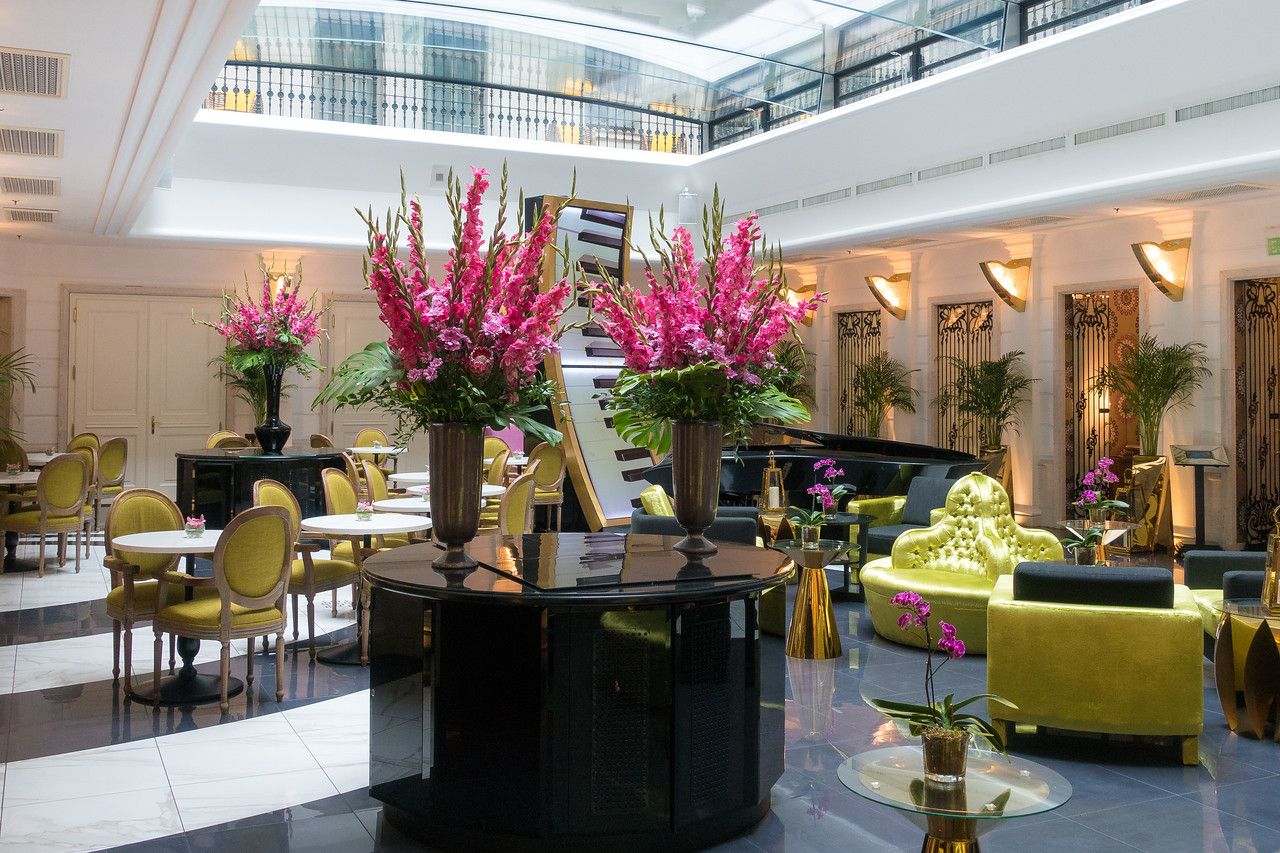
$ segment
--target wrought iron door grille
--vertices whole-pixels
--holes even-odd
[[[881,330],[881,310],[843,312],[836,315],[838,428],[846,435],[865,435],[867,431],[865,418],[856,412],[852,405],[855,375],[858,368],[872,356],[881,352],[882,345]]]
[[[938,396],[954,382],[957,370],[954,358],[970,364],[990,359],[992,355],[994,305],[992,300],[944,304],[936,305],[937,378],[935,391]],[[937,407],[936,431],[938,443],[949,448],[979,454],[986,439],[973,419],[960,415],[954,403],[945,407]]]
[[[1237,525],[1239,538],[1247,546],[1265,545],[1268,533],[1275,529],[1271,513],[1280,501],[1280,402],[1277,385],[1280,377],[1280,279],[1236,281],[1234,313],[1235,333],[1236,461],[1239,467],[1237,478]]]

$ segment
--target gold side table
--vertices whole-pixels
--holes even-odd
[[[796,564],[799,574],[797,594],[786,646],[786,656],[807,659],[827,659],[842,656],[842,650],[826,575],[825,567],[857,548],[852,543],[837,540],[820,539],[816,548],[805,548],[799,540],[777,540],[771,547],[784,553]]]
[[[1224,715],[1231,730],[1256,739],[1264,739],[1267,722],[1277,717],[1274,734],[1275,741],[1280,742],[1280,621],[1280,614],[1273,613],[1257,599],[1227,599],[1220,605],[1223,615],[1215,645],[1214,658],[1215,681]],[[1242,719],[1237,704],[1237,693],[1243,694],[1245,713]],[[1239,654],[1244,654],[1243,666],[1238,666]]]

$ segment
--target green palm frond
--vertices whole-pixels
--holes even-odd
[[[1144,455],[1159,455],[1159,430],[1165,414],[1170,410],[1184,407],[1190,403],[1193,394],[1212,375],[1204,345],[1198,342],[1163,345],[1151,334],[1143,334],[1135,345],[1122,348],[1116,361],[1098,373],[1095,387],[1119,395],[1138,422],[1141,451]]]
[[[915,413],[918,393],[911,385],[911,375],[920,371],[906,368],[904,364],[884,353],[877,353],[855,369],[851,403],[854,410],[860,414],[867,427],[867,435],[878,438],[884,417],[889,410],[898,409],[908,413]]]
[[[25,386],[34,394],[36,390],[33,356],[22,349],[19,349],[0,355],[0,403],[7,406],[11,404],[16,390]],[[22,434],[15,425],[0,426],[0,438],[11,440],[18,440]],[[17,419],[17,413],[10,411],[15,423]]]
[[[1012,351],[999,358],[972,363],[954,356],[943,357],[952,368],[953,380],[936,399],[935,403],[940,409],[955,406],[957,412],[977,421],[988,443],[997,444],[1006,428],[1016,428],[1020,411],[1035,380],[1028,376],[1023,361],[1025,353],[1021,351]]]

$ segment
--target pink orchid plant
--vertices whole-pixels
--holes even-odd
[[[845,484],[836,484],[836,480],[845,474],[844,469],[836,467],[836,460],[832,458],[825,458],[814,462],[813,467],[817,481],[805,491],[812,497],[813,507],[808,511],[793,507],[792,521],[805,525],[822,525],[829,516],[837,512],[840,500],[850,491]]]
[[[362,215],[370,234],[364,274],[389,332],[387,342],[375,342],[345,360],[315,402],[354,406],[372,402],[396,414],[405,435],[435,423],[462,423],[503,429],[511,422],[544,440],[558,442],[560,434],[529,417],[547,406],[555,387],[538,374],[545,358],[558,350],[559,322],[572,288],[565,277],[545,290],[541,287],[544,253],[557,250],[553,242],[555,220],[548,206],[528,233],[506,233],[507,173],[504,165],[495,223],[486,242],[480,204],[490,185],[487,170],[476,167],[466,190],[451,173],[446,198],[453,218],[453,244],[440,277],[431,276],[426,258],[421,203],[402,194],[400,210],[379,222],[370,212]],[[401,227],[407,232],[408,260],[401,260],[398,246]]]
[[[321,333],[321,312],[314,306],[314,297],[304,299],[300,293],[302,276],[300,263],[293,275],[282,279],[274,278],[260,261],[261,288],[258,292],[246,279],[245,293],[224,294],[221,317],[215,322],[195,320],[198,324],[209,326],[227,341],[225,366],[241,374],[247,374],[263,367],[296,368],[305,376],[321,365],[305,350]]]
[[[926,653],[924,677],[925,704],[906,703],[881,699],[867,699],[868,703],[889,718],[907,722],[911,735],[916,736],[929,729],[947,730],[967,732],[987,740],[995,750],[1005,754],[1006,745],[1002,736],[985,718],[961,710],[981,700],[993,700],[1014,708],[1012,704],[994,694],[984,693],[956,702],[953,693],[938,698],[936,684],[937,673],[949,662],[964,657],[966,649],[955,626],[943,621],[936,622],[941,635],[935,642],[930,623],[931,607],[928,601],[914,591],[905,591],[892,596],[890,604],[902,611],[897,620],[898,627],[922,640]],[[935,665],[935,652],[942,652],[944,657]]]
[[[1129,509],[1129,504],[1110,497],[1114,492],[1114,488],[1119,482],[1120,478],[1113,472],[1114,460],[1105,456],[1098,460],[1094,469],[1082,476],[1080,497],[1072,504],[1084,514],[1097,511],[1106,512]]]
[[[643,287],[609,279],[591,290],[593,318],[621,350],[626,363],[609,401],[617,432],[632,443],[664,453],[670,446],[672,420],[702,420],[722,423],[731,439],[741,440],[752,423],[768,418],[791,423],[809,416],[803,404],[782,390],[793,377],[774,351],[794,334],[795,326],[825,301],[824,293],[790,302],[780,254],[772,249],[762,250],[764,239],[755,214],[743,218],[725,236],[718,192],[703,219],[703,259],[699,260],[690,231],[679,226],[668,238],[662,216],[650,224],[650,237],[658,256],[657,263],[645,259]]]

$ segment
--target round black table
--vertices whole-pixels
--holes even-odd
[[[714,845],[748,830],[769,811],[770,792],[783,767],[783,672],[781,643],[761,637],[757,621],[760,593],[788,577],[793,563],[778,551],[721,543],[719,553],[695,564],[671,548],[678,538],[642,535],[547,533],[518,537],[480,536],[468,549],[481,565],[467,574],[445,578],[430,568],[440,549],[428,542],[374,554],[363,565],[373,595],[370,630],[370,795],[384,803],[384,816],[398,828],[438,848],[498,850],[694,850]]]
[[[238,513],[253,506],[253,484],[262,479],[271,479],[283,483],[296,496],[303,517],[323,515],[325,511],[321,473],[325,468],[343,469],[342,450],[335,448],[287,448],[282,455],[265,455],[257,448],[227,448],[180,451],[175,454],[177,462],[177,504],[186,515],[203,515],[210,528],[223,528]]]

